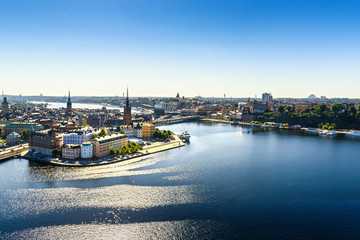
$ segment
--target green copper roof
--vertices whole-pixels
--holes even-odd
[[[20,134],[19,134],[14,131],[6,137],[9,138],[10,137],[11,138],[20,137]]]
[[[7,97],[5,97],[4,96],[3,103],[9,103],[7,101]]]

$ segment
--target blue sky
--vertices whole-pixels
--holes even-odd
[[[104,0],[100,1],[82,0],[38,0],[0,0],[0,70],[1,88],[8,94],[36,95],[42,93],[46,95],[65,95],[70,87],[73,95],[84,95],[109,96],[122,95],[128,85],[132,96],[175,96],[177,92],[186,96],[221,96],[246,97],[271,91],[275,97],[306,97],[311,93],[333,97],[359,97],[360,80],[360,1],[302,0],[239,0],[235,1],[193,0]]]

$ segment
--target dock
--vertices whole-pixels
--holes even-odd
[[[18,145],[7,148],[2,149],[2,150],[0,153],[0,162],[13,158],[22,157],[28,150],[29,149],[28,144],[21,144],[23,145]]]

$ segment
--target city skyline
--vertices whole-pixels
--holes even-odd
[[[312,94],[319,96],[359,98],[357,90],[360,86],[358,64],[360,34],[357,29],[360,21],[358,11],[360,4],[354,1],[291,1],[280,0],[271,2],[262,0],[256,1],[165,1],[108,1],[106,5],[100,1],[1,1],[0,6],[0,66],[1,89],[10,95],[40,95],[62,96],[69,88],[78,96],[121,96],[127,84],[131,87],[132,96],[172,96],[179,92],[183,96],[222,97],[224,93],[229,97],[253,97],[264,92],[272,92],[274,97],[286,97],[305,98]]]

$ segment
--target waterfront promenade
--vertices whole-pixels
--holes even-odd
[[[97,159],[98,160],[73,160],[58,158],[49,157],[37,158],[33,157],[29,152],[23,157],[31,161],[38,162],[60,166],[71,167],[78,167],[99,166],[104,165],[111,164],[127,160],[146,156],[152,154],[184,146],[185,145],[178,136],[174,135],[175,139],[168,142],[155,142],[150,145],[144,146],[143,150],[135,153],[124,155],[126,156],[116,155],[112,155]]]

